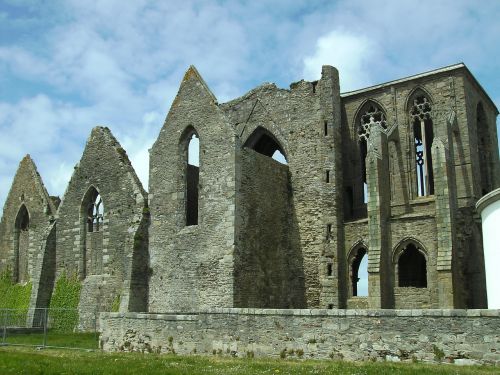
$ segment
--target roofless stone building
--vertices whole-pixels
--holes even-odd
[[[29,155],[21,163],[6,202],[0,227],[0,269],[11,269],[15,283],[33,282],[31,306],[48,306],[54,282],[64,273],[76,275],[82,283],[79,309],[83,328],[87,322],[85,316],[93,311],[109,311],[114,300],[120,298],[120,311],[194,311],[218,307],[341,309],[378,308],[486,308],[487,301],[480,221],[475,211],[476,200],[500,185],[500,169],[496,127],[497,108],[463,63],[347,93],[340,94],[338,71],[324,65],[320,81],[294,83],[287,90],[265,83],[237,99],[220,105],[194,67],[188,69],[156,142],[150,150],[150,192],[146,194],[125,152],[107,128],[94,127],[60,204],[47,193]],[[357,293],[362,258],[368,258],[368,296]],[[198,144],[197,161],[190,154],[195,138]],[[271,157],[277,153],[282,155],[281,163]]]

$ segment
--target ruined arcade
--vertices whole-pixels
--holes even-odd
[[[440,309],[487,308],[481,228],[474,205],[483,195],[500,186],[500,171],[496,127],[497,108],[463,63],[351,92],[340,93],[338,71],[324,65],[320,81],[298,81],[285,90],[266,83],[231,101],[220,105],[194,66],[188,69],[158,137],[150,151],[150,192],[145,192],[125,152],[107,127],[94,127],[61,201],[49,196],[30,156],[22,160],[5,204],[0,229],[0,272],[10,271],[15,283],[33,282],[30,307],[48,307],[55,282],[63,274],[76,276],[82,285],[79,307],[82,330],[86,327],[86,314],[93,311],[110,311],[113,301],[119,300],[119,312],[184,312],[220,308],[309,309]],[[368,258],[368,292],[365,297],[358,294],[359,265],[364,256]],[[192,140],[197,139],[196,162],[189,151]],[[271,157],[281,153],[281,163]]]

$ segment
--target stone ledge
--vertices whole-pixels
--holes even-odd
[[[229,315],[235,315],[242,316],[246,315],[289,316],[323,316],[346,317],[429,317],[455,317],[459,318],[468,317],[481,317],[500,318],[500,309],[473,309],[469,310],[463,309],[411,309],[406,310],[400,309],[270,309],[248,308],[212,308],[206,310],[178,312],[150,313],[139,313],[131,312],[125,313],[107,312],[101,313],[101,318],[117,319],[121,318],[163,320],[198,320],[201,316],[222,314]]]

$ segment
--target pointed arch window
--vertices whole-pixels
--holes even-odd
[[[104,222],[105,212],[103,199],[98,191],[95,187],[91,186],[87,191],[82,201],[82,205],[81,209],[83,234],[81,237],[82,253],[81,277],[84,278],[88,275],[99,275],[103,273],[103,252]]]
[[[378,124],[382,129],[387,129],[386,113],[376,104],[372,102],[369,102],[364,105],[360,111],[360,114],[357,121],[357,129],[359,144],[361,168],[361,173],[363,184],[363,203],[367,203],[367,183],[366,166],[367,144],[370,134],[370,129],[373,124]]]
[[[431,151],[434,138],[432,116],[432,107],[428,97],[419,91],[411,100],[410,115],[413,133],[416,171],[416,187],[418,196],[426,196],[434,194],[434,182],[432,164],[432,153]]]
[[[93,189],[92,193],[91,191],[90,201],[87,206],[87,232],[97,232],[102,231],[103,220],[104,216],[104,205],[101,197],[97,190]]]
[[[398,266],[398,286],[401,287],[427,288],[427,261],[423,252],[413,243],[408,243],[403,249],[399,256],[397,264]]]
[[[361,297],[368,296],[368,276],[367,265],[368,255],[367,250],[363,245],[354,251],[350,258],[349,266],[350,282],[350,288],[351,296],[357,296]]]
[[[14,278],[17,283],[23,283],[28,281],[28,270],[29,236],[30,218],[29,213],[25,204],[22,204],[16,217],[15,224],[15,252]]]
[[[185,208],[186,226],[198,225],[199,185],[199,159],[200,143],[198,135],[194,129],[191,129],[187,136],[187,147],[186,170],[186,195]]]
[[[274,135],[264,128],[259,126],[250,136],[245,143],[244,146],[250,148],[259,153],[272,158],[282,164],[288,165],[287,157],[282,147]]]

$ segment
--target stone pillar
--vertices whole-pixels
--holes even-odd
[[[370,134],[368,140],[367,160],[366,164],[367,172],[368,201],[367,205],[369,237],[368,252],[368,304],[370,308],[393,308],[392,276],[390,250],[389,228],[390,208],[390,185],[387,135],[378,123],[371,122],[370,127]]]
[[[326,127],[326,134],[321,138],[325,141],[321,143],[323,158],[322,162],[323,170],[329,170],[331,183],[322,185],[321,198],[324,203],[323,220],[325,231],[324,249],[319,263],[321,288],[320,297],[320,307],[346,308],[345,283],[338,280],[345,280],[345,271],[343,221],[343,193],[342,152],[341,111],[340,97],[339,76],[337,69],[331,66],[323,66],[321,79],[318,86],[320,97],[320,103],[322,115],[324,122],[321,126],[321,131]],[[327,267],[332,267],[334,271],[332,277],[325,277]]]
[[[437,229],[437,295],[439,308],[452,308],[462,307],[458,299],[458,294],[454,289],[454,250],[456,244],[455,223],[454,216],[456,208],[456,186],[454,170],[454,163],[452,162],[453,148],[452,125],[448,120],[443,122],[442,126],[438,123],[434,124],[434,128],[438,134],[433,141],[432,150],[432,157],[434,180],[435,208],[436,212],[435,217]]]

